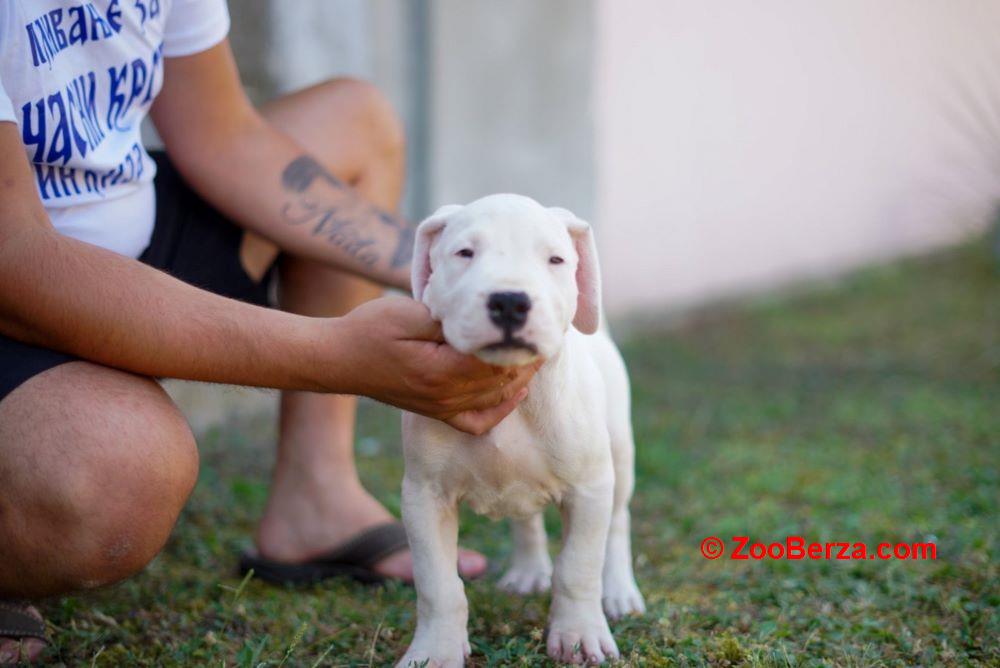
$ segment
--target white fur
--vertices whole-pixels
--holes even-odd
[[[500,587],[520,594],[553,589],[547,645],[552,658],[574,662],[601,662],[619,655],[605,616],[616,617],[645,610],[632,570],[628,507],[633,485],[633,448],[627,372],[617,349],[605,331],[598,329],[600,283],[590,226],[563,209],[547,209],[527,197],[495,194],[464,206],[443,207],[418,228],[413,271],[414,296],[427,304],[451,346],[495,364],[525,364],[536,356],[528,350],[483,350],[503,338],[501,331],[488,317],[486,302],[492,292],[524,291],[533,303],[525,326],[516,333],[546,361],[529,386],[529,395],[510,416],[485,435],[477,437],[461,433],[440,422],[412,414],[403,414],[405,465],[402,511],[413,555],[418,604],[417,627],[411,645],[399,665],[462,666],[470,651],[466,631],[468,607],[457,569],[457,503],[464,501],[482,515],[513,518],[515,552]],[[563,545],[553,571],[541,511],[548,502],[560,506],[565,526]],[[474,251],[472,259],[457,255],[463,248]],[[562,257],[563,263],[550,263],[552,256]]]

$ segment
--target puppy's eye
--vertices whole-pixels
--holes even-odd
[[[456,252],[456,256],[464,258],[470,258],[474,257],[474,251],[469,248],[464,248]]]
[[[549,259],[549,263],[553,265],[557,265],[562,264],[564,263],[564,259],[562,257],[558,256],[551,256]]]

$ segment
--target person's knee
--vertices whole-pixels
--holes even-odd
[[[82,586],[97,586],[123,579],[141,570],[163,548],[196,481],[198,472],[198,453],[193,436],[185,421],[170,401],[165,396],[162,402],[146,406],[121,421],[128,421],[128,425],[118,424],[118,431],[130,435],[123,443],[132,443],[133,448],[116,448],[105,456],[97,458],[87,470],[77,472],[72,495],[68,500],[71,512],[82,524],[78,538],[83,544],[80,577]]]
[[[356,129],[365,140],[369,149],[380,158],[402,160],[405,153],[405,132],[404,125],[397,111],[385,95],[374,85],[363,80],[348,78],[339,78],[327,82],[323,85],[331,96],[331,104],[345,105]]]
[[[64,422],[39,438],[34,448],[48,452],[49,461],[29,457],[22,473],[23,484],[16,485],[12,516],[1,526],[8,544],[2,555],[12,560],[23,573],[24,596],[52,594],[75,589],[96,587],[118,581],[140,571],[163,547],[197,478],[198,457],[194,439],[183,417],[156,382],[123,374],[102,386],[104,392],[87,417],[79,416],[69,425],[70,415],[60,415]],[[51,398],[71,403],[83,401],[79,393]],[[84,406],[69,406],[70,414]],[[67,388],[51,388],[55,395]]]
[[[190,429],[171,401],[164,396],[162,401],[147,406],[137,415],[119,418],[116,431],[124,435],[121,446],[109,450],[86,470],[78,472],[73,497],[69,499],[73,514],[78,516],[86,530],[80,538],[86,545],[80,575],[84,586],[95,586],[120,580],[143,569],[163,547],[198,477],[198,451]]]

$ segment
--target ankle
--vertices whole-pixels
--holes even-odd
[[[328,496],[332,490],[339,494],[356,493],[364,489],[353,463],[345,465],[325,463],[313,465],[278,463],[274,473],[272,483],[272,492],[277,495],[303,496],[313,498],[320,496]]]
[[[348,539],[361,530],[392,519],[387,510],[355,479],[338,483],[326,482],[323,486],[311,489],[302,486],[274,487],[256,532],[256,543],[261,556],[286,561],[296,561],[312,557]]]

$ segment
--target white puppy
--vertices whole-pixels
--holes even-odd
[[[553,588],[547,645],[551,657],[570,662],[599,662],[619,655],[605,616],[615,617],[645,610],[632,570],[628,505],[633,487],[633,442],[627,372],[616,347],[604,331],[599,331],[601,282],[591,227],[564,209],[544,207],[527,197],[495,194],[464,206],[444,206],[419,226],[415,244],[412,284],[415,298],[428,306],[450,345],[494,365],[523,365],[539,357],[546,361],[529,385],[529,394],[515,411],[487,434],[475,438],[440,422],[408,413],[402,418],[405,459],[402,513],[412,551],[419,617],[413,641],[399,665],[462,666],[470,651],[467,634],[467,603],[457,569],[457,504],[462,500],[483,515],[513,518],[515,554],[499,586],[521,594]],[[553,573],[541,511],[547,502],[559,505],[564,519],[563,545]]]

